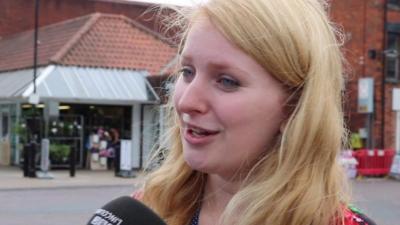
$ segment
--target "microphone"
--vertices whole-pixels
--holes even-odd
[[[92,217],[86,225],[166,225],[166,223],[148,207],[136,200],[131,197],[124,196],[113,200],[105,205],[101,208],[96,210],[95,214]]]

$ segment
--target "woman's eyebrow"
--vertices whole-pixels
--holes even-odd
[[[178,58],[180,58],[179,62],[192,62],[192,57],[188,55],[180,55],[180,57]]]
[[[233,63],[224,61],[214,61],[216,62],[211,62],[209,63],[209,67],[213,69],[227,70],[228,69],[234,71],[236,71],[242,74],[249,74],[244,70],[240,68],[240,67]]]
[[[238,66],[235,63],[226,61],[218,60],[214,60],[208,63],[207,62],[207,67],[213,69],[219,70],[223,70],[230,69],[234,71],[238,71],[239,73],[247,75],[248,73],[247,71],[242,69]],[[187,64],[188,63],[192,63],[193,61],[193,57],[189,55],[185,54],[181,54],[183,55],[180,55],[180,60],[178,61],[182,64],[183,63]]]

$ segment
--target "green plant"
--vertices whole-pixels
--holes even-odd
[[[50,152],[50,157],[52,161],[57,162],[66,162],[70,153],[70,146],[65,144],[50,144],[49,148]]]
[[[19,136],[20,143],[26,143],[26,139],[27,133],[26,124],[24,123],[15,123],[14,127],[13,125],[12,133],[14,133],[14,134]]]

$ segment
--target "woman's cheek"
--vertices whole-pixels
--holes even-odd
[[[172,99],[173,97],[173,103],[176,111],[177,109],[178,111],[178,104],[183,91],[182,82],[180,78],[177,79],[179,79],[175,84],[173,88],[173,94]]]

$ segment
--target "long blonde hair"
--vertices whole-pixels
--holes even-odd
[[[345,142],[345,133],[342,108],[342,93],[344,86],[339,34],[329,21],[324,2],[317,0],[211,0],[192,11],[187,18],[175,20],[173,24],[187,24],[183,31],[183,42],[190,25],[201,15],[207,17],[227,39],[253,58],[271,74],[289,88],[292,97],[287,106],[291,112],[286,121],[278,143],[260,160],[256,163],[241,187],[228,204],[220,220],[220,224],[255,225],[324,225],[337,224],[342,216],[343,209],[347,203],[345,184],[341,169],[337,161],[338,154]],[[206,181],[206,174],[194,171],[184,162],[182,151],[182,147],[176,113],[170,101],[168,105],[170,132],[161,148],[168,146],[167,156],[160,168],[148,175],[144,190],[143,201],[151,207],[171,225],[187,225],[201,201],[202,191]]]

